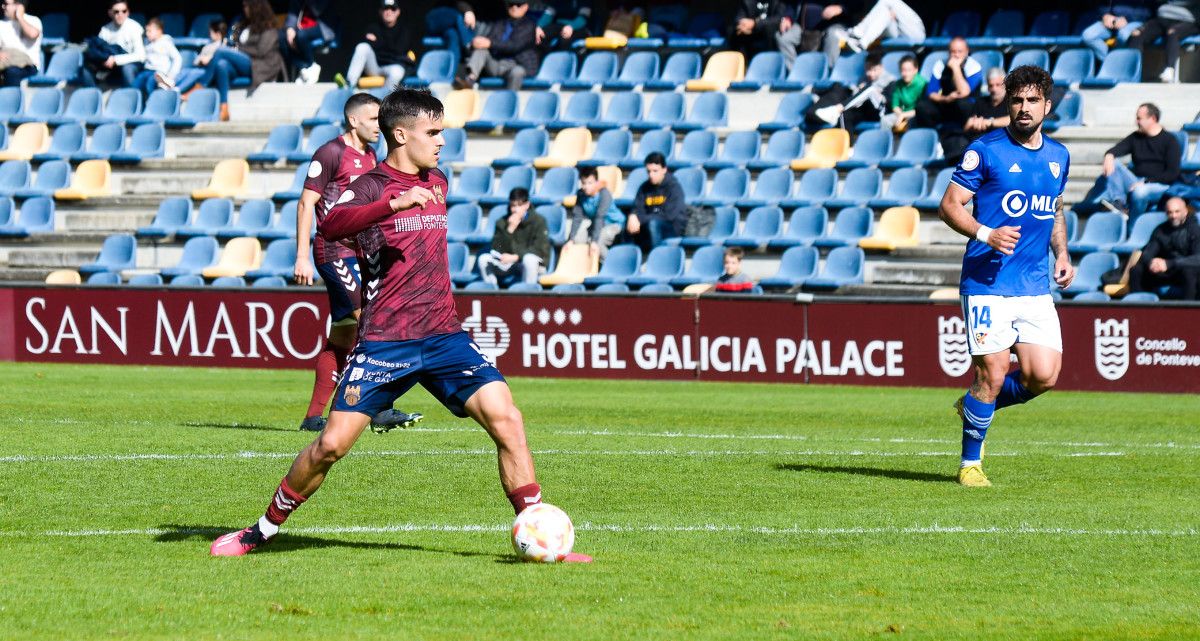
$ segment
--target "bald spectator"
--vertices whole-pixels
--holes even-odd
[[[920,127],[933,127],[948,131],[961,131],[973,105],[973,98],[983,79],[983,69],[977,61],[969,57],[969,50],[965,38],[953,38],[948,46],[949,56],[945,61],[938,60],[932,70],[924,97],[917,104],[914,125]]]
[[[1137,263],[1130,271],[1129,284],[1131,292],[1156,291],[1164,285],[1177,287],[1182,290],[1181,297],[1186,300],[1200,300],[1200,227],[1190,206],[1181,197],[1172,197],[1167,201],[1166,210],[1168,220],[1154,230]]]

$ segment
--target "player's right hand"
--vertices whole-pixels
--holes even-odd
[[[389,203],[393,211],[399,211],[414,207],[423,208],[426,203],[433,199],[433,192],[423,187],[415,186],[404,192],[392,199]]]
[[[297,259],[294,270],[294,278],[297,284],[302,285],[312,285],[314,281],[314,274],[312,266],[308,259],[302,257]]]
[[[1011,255],[1020,237],[1019,227],[1005,226],[993,229],[988,237],[988,245],[1006,255]]]

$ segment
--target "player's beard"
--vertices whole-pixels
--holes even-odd
[[[1024,137],[1030,136],[1038,130],[1044,121],[1044,117],[1040,119],[1036,118],[1031,112],[1029,123],[1025,124],[1019,118],[1012,118],[1010,124],[1015,133]]]

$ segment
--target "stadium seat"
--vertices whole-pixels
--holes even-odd
[[[265,251],[259,268],[245,272],[245,278],[254,279],[274,276],[281,277],[289,277],[293,274],[297,256],[297,244],[295,239],[278,239],[269,243]]]
[[[173,236],[181,228],[187,225],[192,213],[192,201],[185,197],[168,197],[161,202],[154,218],[150,225],[137,228],[136,236],[143,238],[165,238]]]
[[[1133,292],[1124,296],[1120,301],[1127,303],[1150,303],[1157,302],[1161,299],[1155,292]]]
[[[60,115],[47,119],[46,122],[51,126],[58,126],[69,123],[81,123],[99,116],[102,104],[101,94],[98,89],[89,87],[75,89],[67,101],[66,107]]]
[[[1077,92],[1068,90],[1057,105],[1052,105],[1052,115],[1044,121],[1043,128],[1047,131],[1055,131],[1064,126],[1080,126],[1084,124],[1082,118],[1082,96]]]
[[[718,156],[703,163],[705,169],[712,171],[733,167],[747,167],[748,163],[758,159],[761,146],[761,135],[756,131],[734,131],[727,134]]]
[[[168,284],[171,287],[203,287],[205,284],[203,277],[198,274],[183,274],[172,277]],[[213,241],[215,245],[215,239],[207,239]]]
[[[712,228],[707,234],[699,236],[688,236],[668,238],[663,242],[668,245],[679,245],[683,247],[703,247],[711,245],[722,245],[726,239],[730,238],[737,232],[740,220],[738,210],[732,206],[721,206],[715,208],[715,215]]]
[[[561,130],[556,136],[548,154],[533,159],[533,167],[540,169],[546,169],[556,167],[568,167],[573,168],[583,159],[590,155],[592,139],[590,131],[585,126]]]
[[[225,17],[218,13],[197,13],[185,34],[173,35],[176,46],[180,48],[199,49],[210,42],[208,35],[209,25],[212,21],[223,21]]]
[[[633,275],[625,279],[624,283],[630,287],[643,287],[653,284],[667,284],[671,279],[681,277],[684,270],[685,258],[683,249],[677,246],[668,246],[664,245],[653,248],[647,257],[641,273]]]
[[[242,276],[228,275],[215,277],[210,284],[211,287],[222,288],[243,288],[247,285],[245,280]]]
[[[673,158],[675,138],[675,134],[667,129],[659,129],[646,132],[641,137],[637,150],[618,163],[622,169],[633,169],[643,167],[645,158],[652,152],[662,153],[668,162]]]
[[[580,283],[561,283],[552,286],[549,291],[556,293],[579,293],[586,292],[586,288]]]
[[[439,162],[444,163],[461,162],[466,160],[466,134],[464,130],[460,129],[446,129],[442,131],[445,142],[439,154]]]
[[[695,52],[677,52],[670,55],[663,67],[661,75],[657,78],[643,83],[643,91],[674,91],[689,82],[700,77],[701,66],[702,62],[699,54]]]
[[[1121,256],[1127,256],[1134,252],[1142,249],[1148,243],[1155,228],[1167,221],[1166,213],[1158,212],[1146,212],[1139,216],[1131,223],[1128,238],[1111,246],[1108,250]]]
[[[938,161],[938,135],[934,129],[924,128],[915,128],[907,131],[902,135],[893,154],[879,163],[880,168],[895,169],[914,166],[921,167],[929,165]]]
[[[562,248],[555,269],[549,273],[540,277],[539,281],[542,286],[551,286],[553,291],[583,291],[583,285],[584,279],[598,273],[598,257],[591,252],[589,246],[584,243],[566,243]],[[579,285],[578,289],[573,288],[566,290],[558,288],[564,285]]]
[[[1200,132],[1200,113],[1197,113],[1191,122],[1184,124],[1182,128],[1184,131],[1191,132]]]
[[[644,286],[638,290],[638,294],[645,295],[670,294],[674,294],[675,292],[672,286],[666,283],[652,283]]]
[[[46,124],[41,122],[30,122],[19,125],[8,138],[8,144],[6,148],[0,151],[0,161],[7,160],[31,160],[34,155],[48,151],[50,142],[50,133]]]
[[[99,272],[118,272],[136,267],[136,241],[132,235],[126,234],[114,234],[109,236],[104,240],[98,258],[93,262],[84,264],[79,267],[80,274],[91,274]]]
[[[605,110],[603,118],[593,121],[588,124],[589,129],[603,131],[628,127],[633,123],[641,120],[643,112],[643,99],[641,93],[631,92],[622,92],[613,96]]]
[[[111,154],[123,151],[125,143],[125,129],[123,125],[115,123],[101,125],[94,130],[91,137],[86,146],[85,150],[72,154],[70,158],[72,162],[81,163],[88,160],[107,160]]]
[[[162,125],[157,123],[141,124],[134,128],[123,151],[117,151],[109,155],[109,162],[115,164],[136,164],[147,159],[165,157],[165,131]]]
[[[849,207],[838,212],[831,230],[828,234],[814,240],[813,245],[819,247],[839,247],[848,246],[858,249],[858,244],[861,239],[870,235],[873,230],[873,212],[865,207]]]
[[[48,285],[80,285],[83,281],[78,271],[70,269],[61,269],[50,272],[45,278],[44,283]]]
[[[949,184],[956,167],[947,167],[940,170],[936,176],[926,195],[918,199],[912,204],[919,209],[928,210],[936,210],[939,206],[942,199]]]
[[[624,190],[620,192],[613,192],[614,196],[614,203],[620,208],[624,209],[631,206],[637,190],[640,185],[646,181],[647,177],[647,173],[643,165],[633,169],[626,178]]]
[[[180,94],[175,91],[163,89],[156,89],[147,97],[143,108],[140,113],[131,115],[125,119],[125,125],[130,126],[151,123],[165,123],[168,119],[173,118],[178,114],[180,106]]]
[[[919,236],[920,214],[916,208],[905,206],[890,208],[882,212],[872,235],[859,241],[859,247],[868,250],[875,250],[892,251],[901,247],[916,247],[919,243]]]
[[[824,53],[815,51],[799,53],[796,58],[785,79],[776,81],[771,84],[771,91],[792,91],[797,92],[807,89],[816,83],[826,79],[829,73],[827,59]]]
[[[1070,19],[1070,13],[1066,11],[1044,11],[1036,15],[1027,33],[1014,36],[1009,40],[1013,47],[1039,47],[1046,48],[1057,45],[1056,38],[1069,35],[1071,27]],[[1049,64],[1040,66],[1047,69]]]
[[[507,204],[509,195],[512,189],[519,187],[532,191],[535,177],[535,170],[528,166],[513,166],[505,169],[500,175],[497,187],[489,194],[479,197],[480,205],[488,206],[502,204]]]
[[[657,52],[640,51],[631,53],[625,58],[620,72],[615,80],[605,81],[602,86],[604,91],[630,91],[646,82],[656,79],[659,73],[660,60]]]
[[[892,153],[892,145],[893,135],[890,130],[876,129],[865,131],[860,134],[854,142],[849,158],[845,160],[837,162],[836,169],[845,170],[864,167],[875,167]]]
[[[667,92],[656,95],[643,118],[628,124],[629,129],[634,132],[674,127],[684,119],[685,107],[685,101],[683,95],[675,92]]]
[[[1079,263],[1074,281],[1068,287],[1061,289],[1064,295],[1077,295],[1087,292],[1099,292],[1102,286],[1101,277],[1104,273],[1120,267],[1120,262],[1116,254],[1104,251],[1085,254]]]
[[[731,82],[728,86],[728,91],[757,91],[765,86],[769,86],[783,80],[788,70],[787,69],[782,54],[773,51],[757,53],[751,60],[742,80]]]
[[[216,89],[201,88],[191,92],[181,108],[179,115],[166,118],[163,123],[167,128],[191,128],[202,122],[215,122],[219,120],[219,95]]]
[[[323,124],[312,128],[307,139],[302,148],[286,153],[286,162],[308,164],[318,149],[326,143],[343,133],[343,129],[339,125]],[[386,148],[386,144],[381,146]]]
[[[282,202],[299,199],[302,192],[304,183],[307,178],[308,164],[298,166],[293,175],[293,180],[288,189],[274,193],[271,198],[276,202]]]
[[[497,158],[492,161],[492,167],[501,168],[532,164],[535,159],[545,155],[549,147],[549,136],[544,129],[536,128],[519,130],[513,140],[513,145],[506,157]]]
[[[986,76],[987,71],[993,68],[1004,69],[1004,58],[1002,52],[995,50],[980,50],[978,51],[972,50],[969,56],[978,63]]]
[[[251,287],[256,288],[285,288],[289,285],[286,277],[282,275],[273,275],[271,276],[263,276],[255,278],[251,283]],[[289,273],[290,276],[290,268]]]
[[[760,158],[746,161],[746,167],[751,170],[764,170],[777,167],[790,168],[790,161],[802,155],[804,147],[804,135],[802,131],[793,129],[773,132],[768,139],[765,149]]]
[[[200,274],[207,278],[218,278],[224,276],[242,277],[245,273],[259,268],[262,261],[262,249],[258,239],[250,237],[239,237],[231,240],[226,244],[217,264],[203,269]]]
[[[62,12],[52,12],[41,15],[42,27],[42,47],[48,49],[59,47],[65,44],[69,36],[70,28],[70,19],[69,14]]]
[[[1113,299],[1107,293],[1100,291],[1088,291],[1076,295],[1072,300],[1079,302],[1108,302]]]
[[[317,110],[312,117],[304,119],[300,124],[304,127],[309,128],[324,124],[340,124],[344,119],[344,106],[349,97],[355,93],[353,89],[347,88],[343,89],[333,89],[325,93]]]
[[[686,91],[725,91],[732,83],[744,80],[745,74],[745,60],[742,52],[732,51],[719,51],[709,58],[702,75],[699,79],[689,80],[684,84]]]
[[[825,201],[825,206],[834,209],[866,205],[870,200],[879,197],[882,191],[882,173],[879,169],[867,167],[850,170],[843,182],[838,196]]]
[[[736,168],[729,168],[718,171],[711,183],[707,194],[703,197],[695,200],[695,204],[712,206],[729,205],[736,205],[741,200],[748,196],[750,179],[748,170]]]
[[[558,203],[550,203],[536,207],[535,212],[545,220],[550,241],[556,248],[564,244],[569,228],[567,221],[567,212],[563,205]]]
[[[1124,215],[1111,212],[1100,212],[1092,214],[1088,219],[1077,242],[1070,242],[1068,246],[1071,253],[1078,254],[1087,254],[1097,252],[1108,252],[1125,240],[1125,230],[1126,224]]]
[[[822,204],[836,192],[838,176],[836,171],[832,168],[810,169],[802,173],[796,187],[795,195],[781,201],[780,205],[785,208],[791,208]]]
[[[586,287],[594,287],[605,283],[618,282],[625,282],[628,278],[637,274],[641,266],[642,260],[641,248],[632,244],[619,244],[611,247],[608,252],[605,261],[596,275],[584,278],[583,282]]]
[[[246,200],[239,209],[237,220],[224,227],[218,229],[215,236],[222,241],[241,236],[256,236],[270,227],[274,213],[274,207],[272,201],[265,199]]]
[[[139,286],[143,287],[152,286],[162,286],[164,283],[163,277],[158,273],[143,273],[131,275],[126,284],[132,286]]]
[[[85,160],[77,166],[72,176],[70,186],[54,191],[54,199],[59,200],[85,200],[90,198],[112,196],[111,176],[112,172],[110,163],[103,159]]]
[[[493,91],[484,104],[478,119],[468,121],[462,126],[469,131],[490,131],[502,126],[509,121],[517,119],[518,99],[516,92],[509,90]]]
[[[1094,77],[1085,79],[1080,82],[1080,86],[1084,88],[1108,88],[1123,83],[1137,83],[1141,81],[1142,69],[1142,63],[1141,52],[1136,49],[1114,49],[1105,57],[1099,69]]]
[[[0,87],[0,121],[7,122],[13,117],[20,113],[23,106],[23,97],[21,87]]]
[[[911,205],[924,195],[927,187],[927,175],[924,169],[920,167],[904,167],[895,171],[890,175],[887,187],[883,195],[869,200],[868,205],[873,208],[886,208]]]
[[[770,289],[789,289],[803,285],[805,281],[816,276],[819,259],[818,249],[810,246],[794,246],[789,248],[782,254],[777,271],[772,276],[760,280],[758,284],[765,290]]]
[[[1013,57],[1008,67],[1008,72],[1020,66],[1030,65],[1044,69],[1048,71],[1051,69],[1049,53],[1043,49],[1029,49],[1018,51]]]
[[[724,271],[723,261],[724,257],[724,248],[718,245],[710,245],[701,247],[695,251],[685,272],[680,276],[671,279],[667,282],[673,287],[685,287],[699,283],[711,283],[716,281]]]
[[[109,95],[100,114],[86,119],[87,124],[91,126],[114,122],[124,123],[127,119],[139,115],[142,109],[142,93],[137,89],[125,87],[112,90]]]
[[[20,160],[8,160],[0,164],[0,196],[11,197],[19,190],[29,186],[31,178],[31,166],[28,161]]]
[[[677,169],[685,167],[704,165],[715,157],[717,146],[717,138],[714,132],[702,130],[696,130],[688,133],[684,138],[675,156],[667,164],[672,169]]]
[[[1066,50],[1059,53],[1051,73],[1055,85],[1070,86],[1078,84],[1092,77],[1094,70],[1094,53],[1089,49],[1080,48]]]
[[[1064,214],[1067,230],[1067,238],[1069,243],[1078,239],[1079,225],[1079,218],[1077,213],[1073,210],[1067,210]]]
[[[624,177],[623,173],[618,166],[612,165],[604,165],[596,168],[599,182],[613,194],[620,193],[624,187]]]
[[[303,132],[300,126],[295,124],[281,124],[272,128],[262,149],[247,156],[246,161],[253,163],[274,163],[284,158],[290,153],[294,153],[300,150],[303,139]]]
[[[760,123],[757,129],[761,132],[771,132],[794,129],[804,125],[806,112],[813,103],[814,99],[811,93],[792,92],[786,95],[777,106],[775,114],[772,120]]]
[[[460,129],[468,122],[474,120],[479,116],[482,103],[480,93],[473,89],[461,89],[448,92],[443,100],[444,109],[442,123],[447,129]]]
[[[206,188],[194,190],[191,195],[194,200],[202,200],[210,198],[233,198],[242,196],[247,190],[250,169],[248,163],[243,159],[227,159],[219,162],[214,169],[212,176]]]
[[[227,198],[212,198],[201,203],[194,219],[191,223],[176,230],[176,236],[182,238],[189,238],[197,236],[215,236],[218,231],[230,225],[233,215],[233,201]]]
[[[779,236],[783,228],[783,212],[778,206],[760,206],[751,210],[747,216],[745,224],[741,232],[725,240],[723,245],[733,247],[740,247],[753,249],[765,246],[771,239]]]
[[[487,216],[483,218],[480,226],[474,233],[470,234],[464,242],[470,246],[487,249],[492,241],[496,224],[499,220],[507,215],[508,211],[506,202],[499,204],[493,204],[488,211]]]
[[[541,285],[537,283],[515,282],[508,287],[507,291],[514,292],[530,293],[544,291]]]
[[[597,293],[627,293],[631,291],[630,285],[623,282],[614,282],[612,283],[605,283],[598,286],[593,290]]]
[[[847,285],[860,284],[864,281],[864,274],[865,256],[863,250],[857,247],[836,247],[830,251],[819,274],[805,280],[802,286],[807,290],[833,290]]]
[[[71,177],[71,166],[66,160],[52,160],[43,163],[38,166],[37,174],[32,185],[17,189],[11,194],[14,198],[23,199],[38,197],[53,198],[55,191],[65,188],[69,185]]]
[[[579,180],[577,171],[573,165],[549,168],[544,174],[537,190],[531,194],[530,200],[533,205],[560,204],[567,195],[575,195]]]
[[[19,125],[25,123],[46,123],[62,113],[64,106],[63,92],[59,89],[54,87],[45,87],[32,91],[24,108],[19,114],[10,117],[8,121],[10,125]]]
[[[707,180],[707,174],[701,167],[685,167],[674,172],[674,176],[680,184],[682,188],[687,202],[690,203],[699,200],[704,193]]]
[[[560,90],[589,90],[600,87],[605,83],[613,80],[617,76],[618,62],[616,54],[608,51],[596,51],[588,54],[584,59],[576,78],[563,80],[560,85]]]
[[[549,123],[558,119],[559,115],[559,94],[551,91],[539,91],[530,95],[519,117],[512,118],[503,123],[505,130],[513,131],[545,126]]]
[[[728,97],[723,93],[710,93],[699,96],[694,102],[688,117],[676,123],[671,127],[678,131],[691,131],[703,129],[724,127],[728,120]]]
[[[454,52],[444,49],[426,51],[419,61],[415,75],[404,78],[403,85],[407,87],[425,87],[433,83],[451,83],[454,77],[456,62]]]
[[[85,282],[86,285],[93,286],[105,286],[120,285],[121,281],[120,274],[113,272],[98,272],[90,275]]]
[[[980,31],[981,15],[973,10],[959,10],[950,13],[946,16],[937,35],[930,36],[925,39],[923,44],[928,49],[945,49],[953,37],[960,37],[969,38],[976,37]]]
[[[865,53],[861,52],[842,55],[834,64],[828,78],[816,81],[813,85],[813,90],[819,92],[826,91],[835,85],[841,85],[848,88],[856,86],[865,73]]]
[[[49,233],[55,230],[55,206],[53,201],[48,198],[36,197],[24,201],[15,219],[11,222],[0,226],[0,237],[8,237],[12,238],[25,237],[35,233]],[[0,201],[0,210],[6,209],[11,212],[14,208],[11,199],[5,198]]]
[[[468,236],[476,232],[479,228],[482,212],[478,205],[471,203],[460,203],[450,207],[447,213],[447,238],[449,242],[465,242]]]
[[[472,269],[470,253],[466,244],[459,242],[452,242],[447,245],[447,255],[451,280],[456,286],[464,285],[480,278],[476,271]]]
[[[273,224],[267,229],[260,232],[257,236],[263,240],[271,240],[283,238],[296,238],[297,228],[298,200],[290,200],[283,203],[278,216],[274,220]],[[311,230],[315,236],[315,224]]]
[[[578,166],[597,166],[616,165],[627,158],[632,150],[632,135],[629,131],[622,129],[612,129],[601,133],[597,139],[591,157],[579,161]]]
[[[447,196],[447,203],[451,205],[476,201],[481,197],[490,193],[495,174],[492,167],[470,166],[464,168],[457,176],[452,188]]]
[[[598,92],[586,91],[573,94],[563,109],[560,117],[550,122],[545,125],[548,130],[555,131],[569,128],[588,127],[591,123],[600,119],[601,113],[601,97]]]
[[[547,90],[555,85],[574,78],[576,73],[576,55],[572,52],[554,51],[544,57],[536,75],[532,78],[525,79],[521,88],[531,90]],[[481,80],[480,87],[486,86]],[[502,86],[502,82],[497,86]]]
[[[740,200],[737,205],[744,208],[754,208],[769,205],[777,205],[790,196],[794,181],[794,174],[788,166],[777,166],[760,172],[749,197]]]
[[[768,249],[784,249],[799,246],[809,246],[818,238],[825,234],[828,223],[828,211],[822,206],[810,206],[797,208],[791,215],[788,225],[781,235],[769,240],[767,244]]]
[[[838,161],[849,159],[850,140],[848,131],[841,129],[824,129],[814,133],[811,142],[806,148],[803,157],[795,159],[791,162],[791,169],[799,171],[817,168],[833,168]]]

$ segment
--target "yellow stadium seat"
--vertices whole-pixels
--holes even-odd
[[[611,30],[606,30],[602,36],[596,37],[589,37],[584,40],[584,48],[591,50],[613,50],[625,47],[628,43],[628,37],[619,31]]]
[[[542,169],[557,167],[573,167],[581,160],[589,156],[591,152],[592,138],[590,131],[584,127],[575,127],[562,130],[557,134],[547,156],[536,158],[533,163],[535,168]]]
[[[1125,264],[1121,278],[1118,282],[1110,284],[1105,284],[1102,289],[1106,293],[1111,297],[1115,298],[1119,298],[1123,297],[1130,292],[1129,279],[1131,269],[1138,263],[1143,251],[1139,249],[1132,252]]]
[[[482,101],[478,92],[473,89],[452,90],[444,97],[443,102],[444,111],[442,121],[444,128],[461,128],[467,122],[477,118],[482,108]]]
[[[589,244],[568,242],[562,248],[558,260],[557,266],[554,272],[541,277],[539,281],[542,285],[551,286],[558,284],[575,283],[582,283],[584,278],[597,274],[599,267],[598,256],[591,254]]]
[[[45,280],[45,284],[62,285],[78,285],[82,283],[81,275],[76,270],[63,269],[65,270],[55,270],[48,274]]]
[[[233,198],[242,196],[246,193],[250,170],[249,165],[244,159],[227,159],[219,162],[214,170],[207,188],[193,190],[192,199],[199,200],[213,198]]]
[[[624,187],[624,178],[623,173],[620,168],[614,165],[597,167],[598,178],[603,185],[607,188],[614,199],[621,194]]]
[[[85,200],[89,198],[109,196],[113,195],[111,184],[112,167],[107,160],[99,159],[83,161],[75,170],[71,178],[71,183],[69,187],[55,191],[54,196],[55,200]]]
[[[794,170],[804,170],[818,168],[833,168],[838,161],[848,159],[850,152],[850,137],[848,131],[841,129],[824,129],[816,132],[807,148],[803,157],[792,161],[790,166]]]
[[[8,147],[0,151],[0,160],[30,160],[34,154],[48,151],[51,137],[48,126],[44,123],[25,123],[18,126],[9,137]]]
[[[370,89],[383,87],[386,80],[384,76],[362,76],[358,82],[358,88],[363,89]]]
[[[939,288],[930,293],[929,298],[932,300],[960,300],[960,292],[958,288],[952,287],[947,288]]]
[[[710,57],[700,79],[688,81],[685,87],[687,91],[724,91],[730,83],[743,80],[745,71],[745,60],[742,52],[730,51],[721,51]]]
[[[239,237],[230,240],[225,246],[218,264],[202,270],[202,275],[207,278],[214,278],[224,276],[244,276],[247,271],[259,269],[262,259],[262,249],[258,239],[251,237]]]
[[[901,247],[913,247],[919,245],[919,232],[920,214],[916,208],[910,206],[891,207],[882,213],[872,236],[859,240],[859,246],[864,249],[884,250],[891,251]]]

